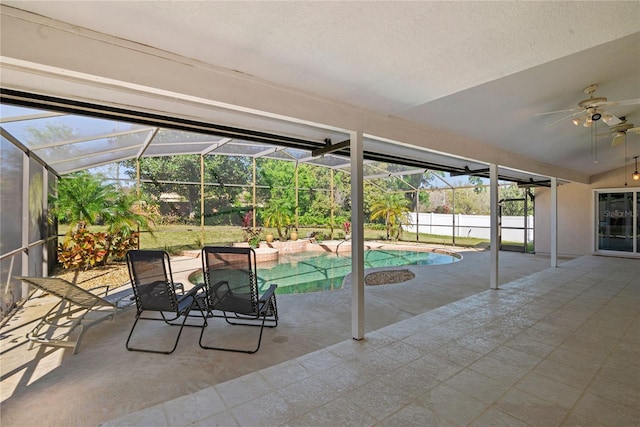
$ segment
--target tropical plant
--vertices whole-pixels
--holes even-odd
[[[61,178],[58,185],[58,193],[57,197],[52,197],[53,207],[52,212],[62,224],[66,223],[70,224],[70,230],[83,231],[87,225],[97,224],[103,211],[108,205],[117,195],[113,187],[108,185],[103,185],[99,179],[83,171]]]
[[[259,247],[261,236],[260,238],[261,229],[258,234],[254,235],[251,236],[248,241],[250,247],[255,248]]]
[[[275,227],[279,238],[282,241],[286,240],[286,227],[290,224],[292,216],[292,209],[290,204],[286,201],[270,200],[269,204],[265,209],[262,214],[265,226],[270,227]]]
[[[59,180],[58,195],[53,201],[52,214],[56,216],[61,223],[68,223],[70,227],[64,242],[58,247],[58,259],[67,268],[88,268],[106,263],[110,258],[122,259],[128,250],[137,246],[137,229],[140,228],[151,231],[151,227],[154,209],[149,207],[131,194],[117,190],[111,185],[103,184],[100,179],[85,172],[81,172]],[[92,233],[87,230],[87,225],[106,224],[107,233]]]
[[[63,242],[57,247],[58,257],[58,261],[67,269],[87,269],[98,265],[102,265],[106,262],[108,254],[107,247],[107,234],[103,232],[96,233],[92,233],[83,228],[82,230],[70,231]]]
[[[140,202],[134,194],[129,194],[120,192],[115,194],[101,213],[102,220],[107,227],[107,231],[112,234],[120,234],[127,237],[134,233],[138,227],[151,231],[151,226],[153,219],[150,212],[145,212],[144,207],[146,203]]]
[[[409,224],[409,200],[405,198],[403,194],[397,193],[383,193],[374,199],[370,207],[371,212],[370,217],[372,221],[384,217],[386,233],[386,239],[389,240],[393,237],[395,239],[399,238],[402,231],[402,225]]]

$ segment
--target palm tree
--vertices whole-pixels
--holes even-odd
[[[291,207],[289,203],[282,200],[274,200],[272,199],[262,214],[265,226],[268,227],[272,226],[276,228],[280,241],[285,241],[285,236],[282,229],[289,225],[291,221]]]
[[[138,198],[133,193],[118,193],[111,199],[101,215],[109,233],[116,234],[121,234],[127,238],[140,228],[151,231],[151,218],[136,207],[140,206]]]
[[[392,230],[396,232],[392,236],[397,239],[403,230],[401,226],[409,223],[409,200],[404,197],[404,195],[397,193],[383,193],[374,200],[371,206],[371,213],[370,217],[372,221],[379,218],[385,218],[386,239],[390,241],[392,234]]]
[[[69,223],[70,227],[70,232],[75,231],[84,231],[87,225],[92,225],[97,223],[101,217],[102,213],[107,206],[117,195],[115,189],[111,186],[102,184],[98,179],[84,171],[76,173],[64,178],[59,181],[57,198],[54,198],[54,207],[53,212],[62,223]]]

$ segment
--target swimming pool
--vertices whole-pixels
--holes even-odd
[[[349,252],[344,254],[309,252],[301,252],[299,253],[281,254],[277,262],[259,263],[258,268],[258,277],[259,287],[261,292],[273,283],[278,284],[276,294],[291,294],[324,291],[342,288],[342,284],[345,276],[351,273],[351,257]],[[449,264],[457,261],[461,258],[452,255],[432,252],[411,251],[403,250],[370,249],[365,251],[365,268],[402,266],[407,265],[420,265]],[[190,275],[190,282],[195,283],[202,283],[202,272],[198,271]]]

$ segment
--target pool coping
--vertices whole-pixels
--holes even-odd
[[[254,248],[257,262],[278,261],[280,253],[315,252],[326,252],[339,253],[351,251],[352,245],[351,240],[339,240],[315,241],[311,239],[301,239],[294,241],[279,242],[275,241],[271,243],[261,242],[259,248]],[[412,250],[422,252],[430,252],[443,254],[452,256],[462,260],[463,256],[459,253],[451,249],[440,247],[429,246],[428,244],[396,242],[392,243],[373,241],[364,241],[364,249]],[[181,252],[182,256],[200,257],[201,250],[190,250]],[[234,243],[233,246],[248,246],[248,243]]]

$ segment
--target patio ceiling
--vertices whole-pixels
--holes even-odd
[[[575,127],[569,119],[550,125],[563,115],[540,116],[536,113],[575,108],[588,84],[598,83],[596,95],[614,101],[640,98],[640,31],[640,9],[634,1],[592,2],[91,2],[27,2],[7,0],[1,5],[2,89],[181,119],[199,124],[231,127],[296,139],[320,148],[328,137],[335,143],[347,139],[347,130],[362,129],[368,155],[407,160],[422,166],[436,165],[459,172],[485,169],[490,162],[501,165],[500,174],[523,181],[552,176],[589,184],[593,176],[631,164],[640,147],[640,135],[627,135],[628,155],[621,146],[611,147],[608,127],[600,122],[598,160],[594,162],[589,128]],[[640,125],[640,108],[637,102],[607,106],[611,113]]]

